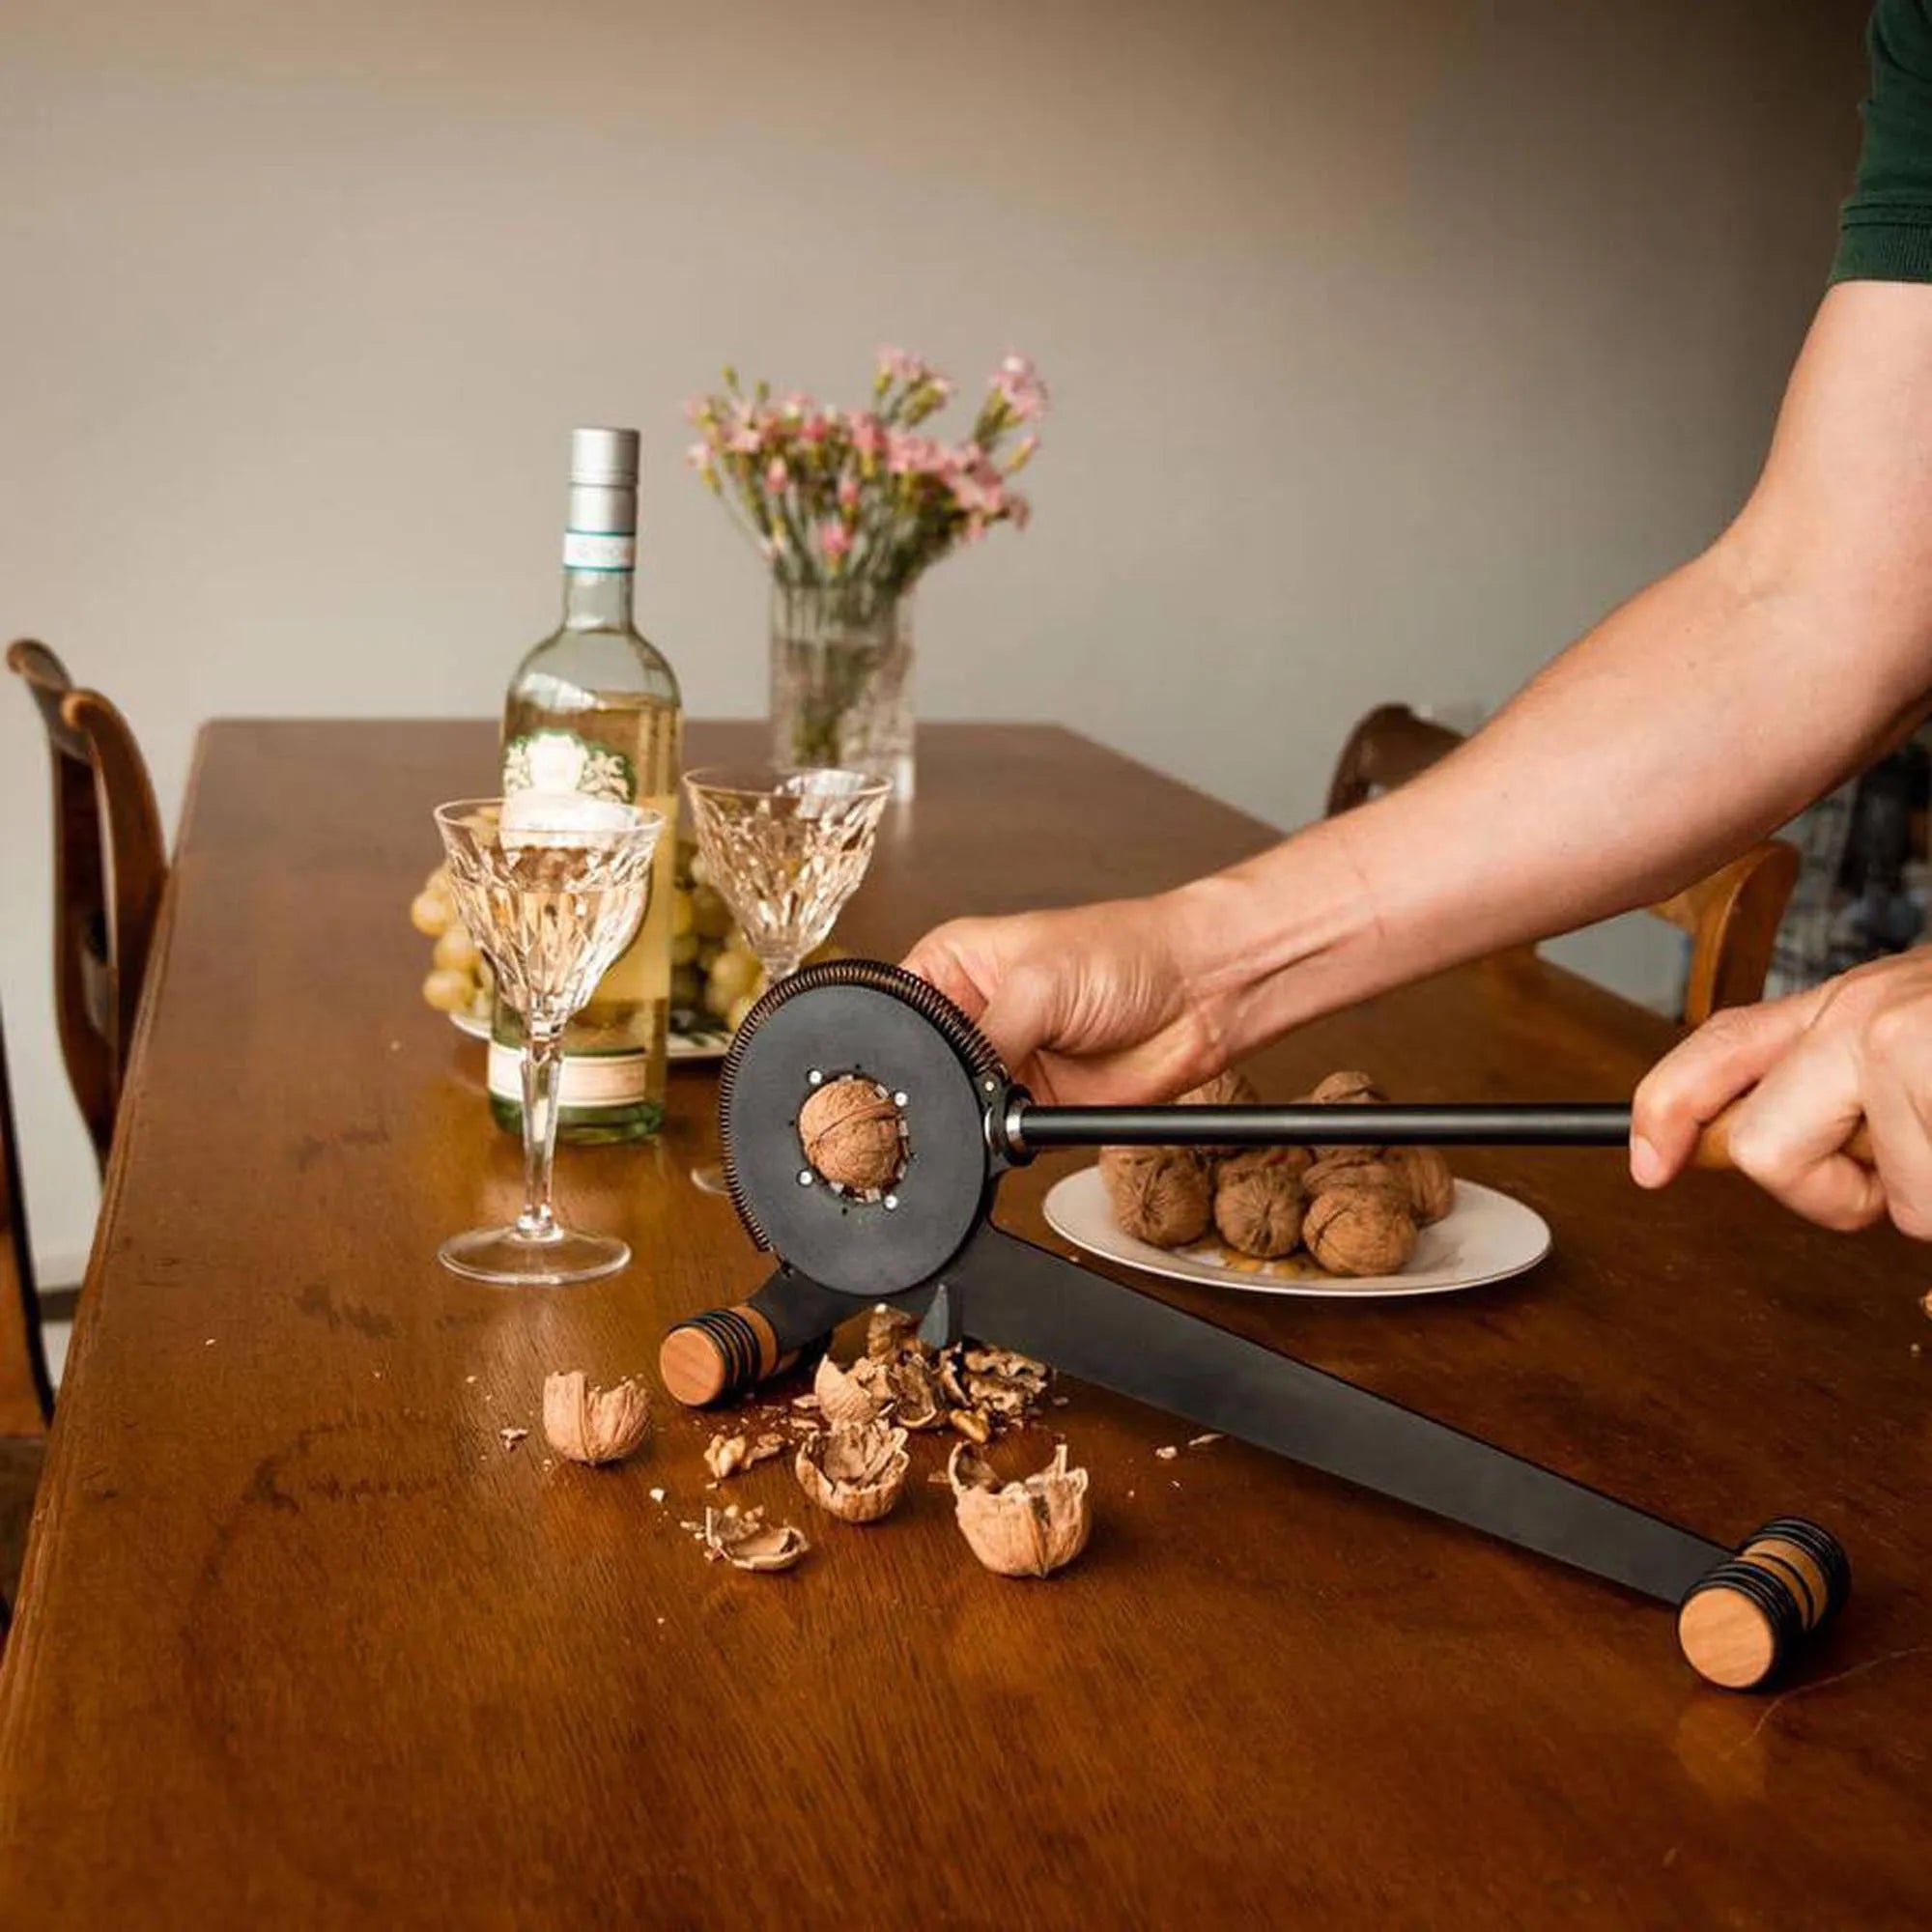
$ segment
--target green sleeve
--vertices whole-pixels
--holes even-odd
[[[1877,0],[1867,31],[1872,89],[1862,107],[1863,141],[1853,191],[1842,208],[1840,243],[1830,280],[1932,281],[1932,0]]]

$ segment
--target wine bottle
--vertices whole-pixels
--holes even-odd
[[[656,853],[651,899],[637,939],[607,974],[565,1034],[558,1114],[558,1137],[575,1143],[639,1140],[657,1131],[665,1111],[677,798],[682,717],[678,683],[667,659],[634,628],[632,603],[639,438],[634,429],[583,428],[573,434],[561,625],[526,655],[509,685],[503,725],[502,790],[574,791],[653,808],[667,820]],[[521,1128],[521,1017],[497,999],[489,1062],[490,1105],[499,1125]]]

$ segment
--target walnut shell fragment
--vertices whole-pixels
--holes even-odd
[[[606,1389],[588,1387],[584,1371],[551,1373],[544,1381],[542,1406],[544,1434],[553,1448],[567,1459],[592,1465],[613,1463],[631,1454],[640,1444],[649,1427],[649,1392],[641,1381],[626,1378]]]
[[[882,1405],[866,1386],[827,1355],[821,1359],[814,1377],[813,1392],[817,1399],[820,1411],[830,1425],[869,1423],[877,1418]]]
[[[798,1449],[794,1463],[795,1478],[810,1500],[830,1514],[851,1523],[872,1522],[888,1515],[900,1499],[910,1463],[905,1428],[874,1422],[840,1426],[810,1435]]]
[[[1176,1248],[1199,1239],[1207,1233],[1211,1217],[1211,1175],[1207,1163],[1185,1148],[1103,1148],[1097,1163],[1116,1221],[1123,1233],[1162,1248]]]
[[[906,1139],[904,1118],[889,1091],[875,1082],[850,1074],[828,1082],[810,1094],[798,1116],[798,1135],[807,1162],[829,1185],[866,1200],[879,1200],[903,1172]]]
[[[734,1504],[721,1510],[706,1508],[702,1532],[708,1560],[724,1559],[739,1569],[754,1572],[773,1572],[790,1569],[808,1552],[810,1545],[804,1534],[791,1524],[766,1525],[762,1507],[742,1511]]]
[[[740,1469],[747,1469],[781,1453],[785,1445],[781,1436],[775,1433],[762,1434],[754,1439],[746,1434],[727,1435],[720,1432],[712,1436],[704,1452],[703,1460],[715,1479],[723,1482]]]
[[[1405,1197],[1397,1198],[1378,1187],[1333,1187],[1316,1196],[1305,1213],[1302,1236],[1316,1262],[1332,1273],[1354,1278],[1398,1273],[1413,1253],[1417,1233]]]
[[[1292,1252],[1300,1240],[1304,1210],[1304,1194],[1300,1179],[1286,1165],[1250,1164],[1237,1173],[1224,1168],[1214,1191],[1213,1212],[1216,1229],[1227,1243],[1243,1254],[1260,1259],[1277,1259]]]
[[[1068,1468],[1066,1444],[1058,1445],[1052,1463],[1031,1477],[1000,1487],[992,1470],[963,1442],[954,1449],[947,1467],[958,1526],[980,1562],[999,1575],[1042,1577],[1069,1564],[1086,1547],[1091,1530],[1089,1477],[1085,1468]]]
[[[1406,1182],[1411,1212],[1419,1226],[1429,1226],[1448,1216],[1455,1205],[1455,1179],[1445,1156],[1435,1147],[1407,1146],[1386,1150],[1384,1160]]]

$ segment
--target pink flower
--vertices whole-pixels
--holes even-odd
[[[691,467],[700,471],[708,471],[713,462],[713,452],[709,443],[701,440],[693,443],[686,448],[686,458]]]
[[[840,508],[848,512],[856,510],[860,500],[860,487],[857,479],[849,474],[841,477],[837,490],[837,499]]]
[[[1037,420],[1045,413],[1048,406],[1048,392],[1031,359],[1009,352],[1002,360],[993,377],[993,386],[1014,417],[1022,423]]]
[[[854,448],[862,458],[872,459],[883,453],[886,447],[887,433],[876,416],[868,412],[855,412],[848,419]]]
[[[997,518],[1006,507],[1006,497],[1001,480],[995,472],[990,479],[977,471],[963,470],[952,478],[952,493],[961,509],[976,517]]]
[[[800,428],[800,433],[804,440],[814,444],[822,443],[829,434],[831,425],[828,414],[815,409],[803,419]]]
[[[919,355],[889,346],[882,346],[878,352],[877,359],[879,375],[889,380],[916,384],[929,374],[927,366]]]
[[[923,474],[944,475],[951,454],[930,438],[900,432],[893,432],[888,435],[887,449],[888,466],[892,473],[901,475]]]
[[[782,492],[789,484],[789,470],[782,456],[775,456],[766,469],[765,481],[767,489],[774,493]]]
[[[818,529],[820,545],[828,560],[835,562],[842,560],[850,552],[853,541],[852,533],[837,519],[822,522]]]

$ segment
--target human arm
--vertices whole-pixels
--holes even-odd
[[[1924,710],[1932,684],[1932,286],[1851,281],[1827,296],[1794,373],[1763,475],[1738,519],[1703,554],[1621,607],[1548,668],[1469,744],[1397,793],[1301,833],[1257,858],[1151,900],[943,926],[909,960],[979,1017],[1010,1062],[1059,1098],[1129,1099],[1177,1091],[1267,1037],[1397,982],[1652,900],[1710,869],[1899,738]]]

